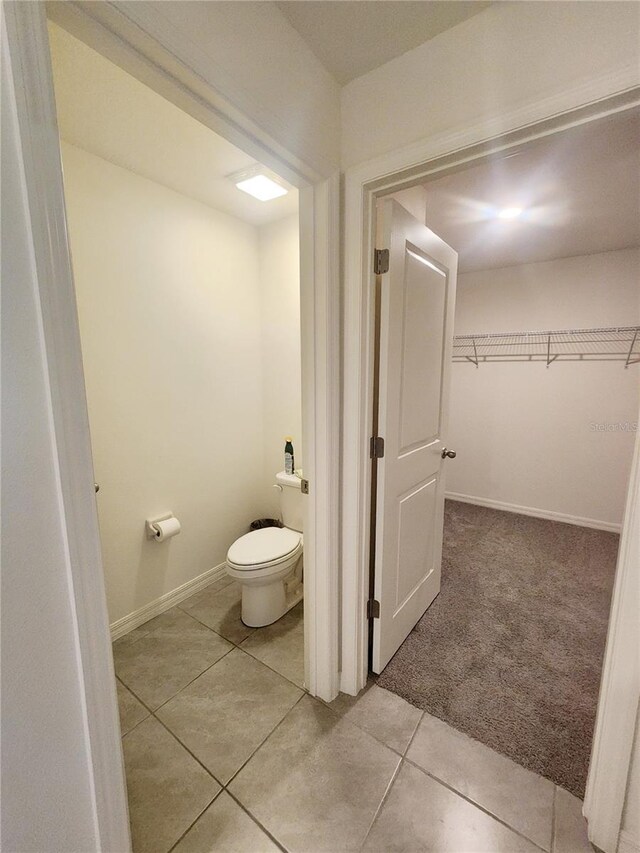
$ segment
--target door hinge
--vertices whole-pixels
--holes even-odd
[[[379,275],[389,272],[389,249],[374,249],[374,274]]]
[[[306,479],[301,479],[301,492],[304,494],[309,494],[309,481]]]
[[[384,457],[384,439],[381,437],[371,437],[370,442],[370,458],[375,459],[380,459]]]
[[[367,603],[367,618],[380,618],[380,602],[374,599],[370,599]]]

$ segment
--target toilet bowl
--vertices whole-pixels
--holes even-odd
[[[300,477],[282,472],[276,475],[276,485],[279,489],[284,528],[270,527],[250,532],[237,539],[228,550],[226,565],[227,574],[242,585],[242,620],[248,627],[261,627],[271,624],[279,619],[303,598],[303,540],[301,519],[302,513]]]

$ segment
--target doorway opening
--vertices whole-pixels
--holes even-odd
[[[134,849],[170,849],[207,808],[239,815],[240,807],[219,794],[304,694],[309,681],[309,653],[305,647],[303,526],[307,435],[303,428],[299,201],[296,187],[193,118],[52,22],[49,32],[96,485],[96,493]],[[264,199],[241,190],[259,174],[274,198]],[[178,787],[189,791],[188,797],[173,796]]]
[[[378,666],[378,683],[427,712],[420,738],[423,750],[433,750],[452,728],[451,752],[477,749],[456,733],[462,732],[577,797],[584,797],[622,518],[637,426],[640,307],[638,301],[640,222],[637,151],[638,109],[632,109],[427,176],[419,183],[385,194],[450,244],[461,256],[452,358],[451,408],[444,440],[457,457],[446,463],[446,497],[441,590],[386,667]],[[456,785],[450,753],[436,774]],[[370,562],[382,573],[393,568],[377,556]],[[542,793],[551,809],[555,790],[550,783]],[[389,451],[374,463],[378,482]],[[382,635],[386,626],[372,618],[373,636]],[[380,535],[381,489],[377,487],[377,528]],[[374,588],[384,594],[384,579],[374,577]],[[401,603],[397,597],[390,609],[397,614]],[[390,367],[381,360],[383,377]]]

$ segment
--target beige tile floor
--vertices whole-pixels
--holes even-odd
[[[469,853],[581,853],[590,851],[579,799],[419,710],[373,683],[357,698],[342,695],[328,706],[304,693],[302,605],[269,628],[253,630],[241,625],[239,588],[224,579],[113,643],[134,850],[138,853],[244,853],[342,851]]]

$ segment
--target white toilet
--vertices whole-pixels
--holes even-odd
[[[276,475],[276,486],[279,490],[283,528],[271,527],[250,532],[237,539],[228,550],[226,565],[227,574],[242,585],[242,621],[249,627],[261,627],[271,624],[279,619],[303,598],[303,554],[301,478],[281,472]]]

